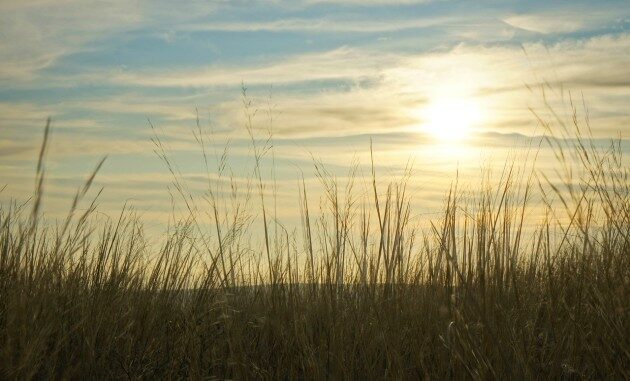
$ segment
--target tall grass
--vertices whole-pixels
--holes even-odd
[[[373,164],[368,197],[356,191],[353,179],[342,184],[316,160],[316,172],[324,190],[318,210],[314,209],[304,180],[299,190],[301,226],[294,232],[279,222],[262,163],[273,147],[272,134],[259,140],[250,103],[244,93],[245,114],[255,163],[250,182],[242,189],[231,177],[228,163],[229,149],[213,154],[209,144],[212,137],[198,124],[193,133],[202,151],[208,175],[208,188],[201,202],[190,194],[156,127],[155,151],[173,177],[173,195],[184,205],[188,216],[173,223],[159,248],[148,244],[141,221],[128,210],[112,221],[98,224],[91,218],[97,203],[84,201],[102,161],[77,193],[66,221],[55,226],[41,221],[40,203],[44,188],[44,168],[50,128],[48,123],[37,167],[35,196],[29,204],[7,203],[0,210],[0,376],[11,379],[58,378],[328,379],[630,379],[630,325],[628,321],[630,274],[630,184],[619,144],[601,150],[589,136],[588,120],[569,119],[538,120],[549,131],[546,140],[558,157],[556,177],[537,172],[535,144],[527,165],[506,164],[497,185],[464,192],[454,180],[441,213],[422,230],[414,220],[407,186],[410,175],[388,185],[380,184]],[[546,202],[547,217],[531,230],[524,226],[533,197]],[[253,245],[247,234],[260,226],[261,246]],[[78,204],[89,203],[79,215]],[[211,224],[201,221],[206,214]]]

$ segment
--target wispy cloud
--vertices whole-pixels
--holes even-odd
[[[116,72],[103,79],[121,84],[128,84],[152,87],[188,87],[233,86],[242,82],[250,84],[285,84],[297,82],[349,79],[359,80],[366,77],[371,77],[379,73],[379,69],[392,63],[392,59],[398,55],[391,54],[374,54],[370,57],[365,56],[365,52],[347,47],[337,49],[320,53],[311,53],[277,59],[275,63],[252,66],[242,66],[232,65],[225,67],[213,67],[200,69],[137,71],[124,71]]]
[[[630,97],[630,59],[624,52],[630,49],[630,35],[623,34],[601,36],[579,40],[568,40],[548,45],[540,43],[525,44],[521,47],[497,46],[459,45],[449,50],[415,54],[394,53],[382,54],[369,49],[343,48],[330,51],[297,55],[265,65],[253,66],[228,66],[199,69],[137,71],[86,74],[73,79],[134,88],[130,93],[107,97],[66,101],[41,109],[35,104],[1,104],[5,124],[31,116],[31,125],[39,123],[52,111],[65,114],[80,113],[134,114],[139,116],[134,123],[145,123],[146,117],[156,118],[170,125],[194,124],[196,106],[201,106],[203,115],[208,104],[218,129],[238,131],[243,125],[242,106],[238,88],[242,81],[247,85],[275,85],[273,100],[277,112],[274,131],[278,138],[338,137],[363,133],[378,133],[413,130],[423,123],[420,111],[439,91],[455,86],[457,90],[484,100],[489,116],[484,125],[486,130],[530,133],[533,121],[527,108],[536,104],[540,94],[530,92],[526,86],[536,86],[546,82],[557,88],[563,86],[585,94],[593,116],[603,117],[594,132],[604,134],[612,131],[629,118],[619,111]],[[209,94],[222,94],[223,99],[215,102],[206,101],[204,97],[178,99],[167,92],[162,95],[154,94],[150,88],[183,89],[192,87],[201,88]],[[70,122],[69,127],[86,128],[89,124]],[[318,81],[309,91],[299,88],[305,84]],[[253,96],[266,96],[266,90],[262,93],[254,91]],[[265,100],[259,106],[266,108]]]
[[[127,31],[148,26],[180,22],[185,19],[209,13],[216,9],[216,4],[202,1],[187,2],[186,6],[173,9],[170,2],[161,0],[153,2],[116,0],[109,0],[100,2],[76,0],[29,0],[17,2],[3,2],[0,6],[0,51],[4,52],[0,69],[0,80],[31,78],[37,71],[50,66],[60,58],[81,50],[99,49],[98,42],[114,35],[122,35]]]
[[[515,28],[545,34],[570,33],[580,31],[590,30],[605,27],[611,28],[624,22],[630,15],[630,11],[618,10],[613,11],[597,9],[580,9],[580,6],[573,9],[565,9],[549,10],[545,12],[539,12],[516,14],[509,15],[502,20]]]
[[[97,5],[79,1],[41,1],[7,4],[3,4],[0,19],[3,37],[0,41],[0,49],[3,53],[3,62],[0,66],[0,79],[16,78],[30,76],[36,71],[50,65],[60,57],[85,47],[87,43],[101,37],[104,33],[119,31],[131,27],[141,21],[142,16],[130,2],[123,1],[111,2],[106,5]]]
[[[279,89],[276,100],[292,127],[284,126],[278,129],[278,133],[296,131],[337,135],[363,128],[372,132],[382,126],[409,127],[414,121],[404,111],[413,108],[419,108],[442,87],[456,85],[467,91],[496,101],[492,113],[497,115],[497,126],[503,123],[500,117],[504,112],[513,114],[516,107],[527,113],[527,86],[545,82],[581,91],[592,97],[592,110],[598,110],[601,96],[608,96],[608,103],[626,101],[629,89],[630,59],[624,52],[630,49],[630,35],[623,34],[601,36],[579,40],[567,40],[552,44],[532,43],[519,46],[494,46],[460,45],[450,50],[415,54],[390,53],[384,55],[368,49],[343,48],[325,52],[297,55],[267,65],[216,67],[201,69],[134,71],[114,73],[101,80],[120,85],[145,87],[204,88],[217,88],[226,87],[232,89],[232,97],[237,97],[237,88],[242,81],[249,85],[275,85],[302,84],[315,81],[339,81],[342,86],[321,85],[324,92],[302,92],[297,98],[292,91],[285,96]],[[167,116],[172,119],[190,119],[194,116],[185,104],[167,105],[157,99],[152,103],[140,98],[105,102],[81,102],[86,107],[109,111],[115,110]],[[239,116],[239,102],[228,103],[214,110]],[[612,87],[619,89],[615,94],[610,92]],[[513,105],[507,110],[502,110],[509,104]]]
[[[278,32],[285,31],[319,32],[326,33],[350,32],[359,33],[369,33],[398,31],[406,29],[415,29],[431,27],[459,20],[455,17],[430,17],[426,16],[406,19],[375,20],[334,18],[330,17],[313,19],[309,18],[292,18],[261,22],[229,22],[213,21],[201,23],[192,23],[179,29],[185,31],[230,31],[235,32],[268,31]]]

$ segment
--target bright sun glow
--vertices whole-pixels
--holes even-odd
[[[423,129],[427,132],[441,141],[450,142],[460,141],[469,136],[475,126],[479,124],[482,118],[482,110],[478,103],[474,99],[468,98],[440,97],[431,101],[423,112],[423,118],[424,120]]]

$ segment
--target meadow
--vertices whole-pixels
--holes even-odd
[[[319,206],[308,202],[311,190],[303,182],[299,190],[301,224],[293,229],[284,226],[273,217],[271,186],[261,170],[264,157],[272,154],[272,141],[257,139],[250,119],[246,124],[255,163],[246,195],[217,188],[214,177],[228,178],[227,151],[219,155],[219,170],[209,177],[202,207],[193,206],[159,134],[153,138],[157,156],[173,176],[173,194],[190,213],[172,223],[160,244],[150,244],[141,219],[130,209],[112,220],[96,222],[97,198],[88,196],[101,163],[76,193],[66,219],[54,224],[42,217],[41,200],[46,189],[45,161],[50,132],[47,125],[37,167],[35,193],[26,203],[8,202],[0,207],[0,376],[7,379],[415,379],[630,379],[630,172],[619,141],[612,140],[605,149],[593,143],[588,122],[574,113],[570,119],[538,120],[547,135],[533,145],[527,162],[508,162],[495,181],[473,190],[460,187],[455,173],[440,215],[425,217],[420,227],[410,204],[409,175],[384,185],[374,170],[366,180],[372,186],[369,195],[357,194],[352,181],[340,182],[319,161],[314,163],[322,189]],[[549,147],[557,159],[557,177],[551,178],[537,171],[536,151],[541,144]],[[530,205],[542,203],[545,217],[526,229]],[[194,135],[206,160],[210,154],[200,128]],[[256,228],[260,246],[248,238]]]

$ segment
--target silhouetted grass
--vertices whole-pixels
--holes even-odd
[[[37,168],[35,197],[28,205],[5,204],[0,211],[0,373],[5,379],[64,378],[322,379],[630,379],[630,325],[628,321],[630,273],[630,183],[619,145],[598,149],[577,117],[568,123],[559,119],[539,122],[557,135],[546,139],[558,157],[558,182],[536,171],[534,148],[528,165],[507,164],[496,187],[463,192],[455,180],[445,199],[443,214],[423,230],[413,222],[406,178],[382,188],[373,169],[370,196],[358,196],[351,181],[342,185],[318,162],[314,163],[324,191],[318,212],[308,202],[306,182],[302,182],[299,193],[302,221],[298,232],[291,232],[278,222],[261,168],[262,158],[271,152],[272,137],[261,140],[255,137],[251,106],[244,95],[245,110],[255,163],[250,185],[243,191],[230,179],[228,147],[216,156],[218,170],[211,175],[207,133],[198,125],[193,135],[201,147],[208,172],[208,189],[200,206],[188,192],[160,134],[155,133],[156,152],[173,176],[174,195],[186,206],[189,216],[173,225],[159,248],[147,244],[141,223],[130,212],[123,212],[117,220],[96,225],[92,218],[94,202],[78,215],[78,206],[88,191],[101,162],[76,195],[66,222],[53,227],[40,221],[39,205],[44,188],[44,166],[49,129],[48,125]],[[523,228],[533,195],[547,202],[547,217],[533,231]],[[262,247],[250,245],[246,234],[256,227],[255,214],[261,223]],[[200,216],[208,214],[211,224],[201,223]]]

